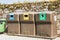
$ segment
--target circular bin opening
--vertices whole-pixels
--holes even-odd
[[[24,17],[28,17],[28,15],[24,15]]]
[[[13,15],[9,15],[12,17],[13,17]]]

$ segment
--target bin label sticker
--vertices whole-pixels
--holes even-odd
[[[39,15],[39,19],[42,20],[46,20],[46,13],[41,12]]]

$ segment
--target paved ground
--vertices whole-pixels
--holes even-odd
[[[3,34],[0,35],[0,40],[51,40],[49,39],[48,39],[36,38],[25,37],[15,36],[10,36]],[[55,39],[53,40],[60,40],[60,38],[58,37]]]

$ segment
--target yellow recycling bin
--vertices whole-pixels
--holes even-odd
[[[20,32],[22,35],[30,36],[33,35],[31,36],[35,35],[35,25],[34,18],[34,14],[30,14],[30,13],[31,12],[27,13],[20,14],[19,19],[20,17],[20,23],[21,26],[20,29],[21,27]]]

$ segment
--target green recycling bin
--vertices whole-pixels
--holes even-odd
[[[4,20],[0,20],[0,33],[3,33],[5,31],[5,27],[6,21]]]

